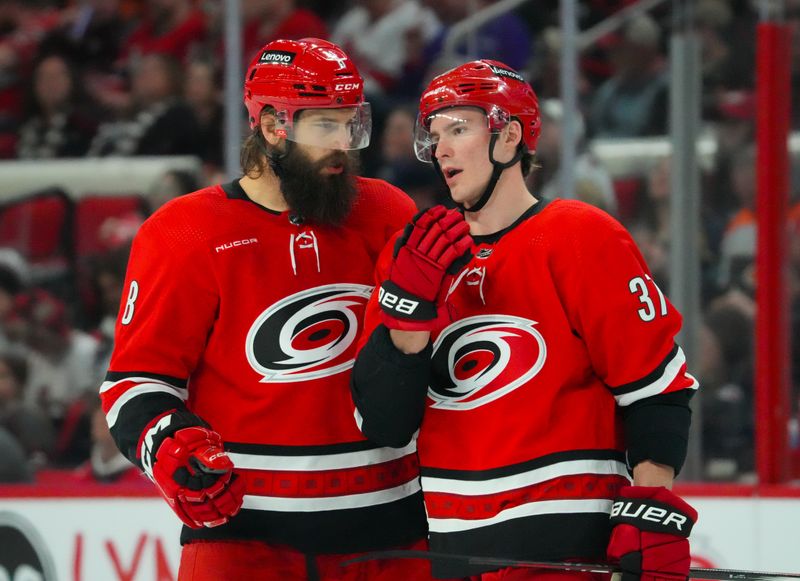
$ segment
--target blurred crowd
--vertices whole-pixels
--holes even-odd
[[[115,450],[96,400],[110,353],[130,241],[143,220],[169,199],[223,179],[223,23],[222,0],[0,0],[0,159],[45,160],[74,157],[192,155],[202,160],[202,172],[170,171],[154,188],[95,225],[93,244],[63,252],[64,268],[43,268],[43,257],[7,242],[0,255],[0,482],[45,481],[58,469],[79,481],[142,480]],[[633,18],[579,54],[579,113],[574,116],[579,135],[574,192],[561,192],[559,158],[564,111],[560,102],[558,0],[537,0],[489,21],[447,50],[446,40],[453,25],[494,0],[349,0],[241,0],[245,62],[270,39],[314,36],[334,40],[350,54],[363,73],[374,115],[373,144],[362,156],[363,174],[383,178],[407,191],[422,209],[446,199],[433,170],[415,160],[412,144],[416,99],[430,78],[471,57],[494,58],[519,70],[537,90],[544,127],[530,184],[540,197],[576,197],[612,213],[632,232],[663,292],[669,293],[671,158],[658,159],[632,175],[612,176],[592,148],[597,139],[662,137],[668,130],[670,3]],[[704,479],[746,480],[754,474],[753,407],[756,218],[755,213],[755,31],[758,20],[757,3],[750,0],[696,0],[695,15],[702,56],[702,130],[718,143],[711,164],[703,164],[701,245],[703,324],[697,374],[702,385]],[[791,209],[787,221],[791,234],[789,282],[793,372],[792,424],[795,477],[800,479],[800,217],[800,175],[793,175]],[[800,130],[800,0],[787,0],[786,18],[793,28],[793,130]],[[636,0],[589,0],[580,3],[580,28],[585,31]]]

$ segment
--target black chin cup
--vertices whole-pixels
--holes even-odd
[[[489,200],[500,177],[504,170],[514,165],[519,161],[527,151],[527,147],[523,143],[512,159],[504,163],[495,160],[493,156],[493,150],[499,134],[497,133],[492,133],[488,150],[489,158],[493,166],[493,170],[486,187],[477,202],[468,208],[459,203],[455,202],[458,207],[463,211],[468,212],[477,212],[481,210]],[[434,145],[432,161],[437,175],[446,183],[445,177],[435,156],[435,147]]]

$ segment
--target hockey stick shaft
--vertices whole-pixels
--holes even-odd
[[[618,567],[601,563],[582,563],[539,561],[525,561],[508,559],[462,555],[424,551],[402,550],[389,550],[369,553],[344,562],[343,566],[354,563],[371,560],[390,559],[422,559],[448,561],[455,561],[466,565],[525,568],[570,571],[604,573],[621,573]],[[800,574],[709,568],[690,568],[689,579],[729,581],[775,581],[795,579],[800,579]]]

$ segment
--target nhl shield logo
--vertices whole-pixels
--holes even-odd
[[[332,284],[306,290],[284,298],[268,308],[258,317],[249,330],[246,342],[246,353],[248,361],[254,370],[263,376],[262,382],[295,382],[315,379],[336,374],[351,368],[354,363],[355,340],[372,287],[358,284]]]
[[[432,377],[428,393],[433,402],[432,407],[461,411],[477,408],[504,396],[523,385],[539,373],[545,363],[547,352],[545,339],[535,327],[537,322],[518,317],[502,315],[482,315],[461,320],[445,328],[435,342],[432,357]]]

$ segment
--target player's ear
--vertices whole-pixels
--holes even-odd
[[[505,128],[504,142],[514,150],[516,150],[522,139],[522,127],[519,121],[513,119]]]
[[[505,163],[511,160],[517,152],[519,145],[522,140],[522,127],[519,121],[515,119],[503,128],[500,134],[494,149],[494,159],[501,163]]]
[[[274,146],[277,145],[282,138],[277,135],[275,131],[276,129],[276,116],[270,112],[263,112],[260,119],[260,130],[264,138],[267,143]]]

